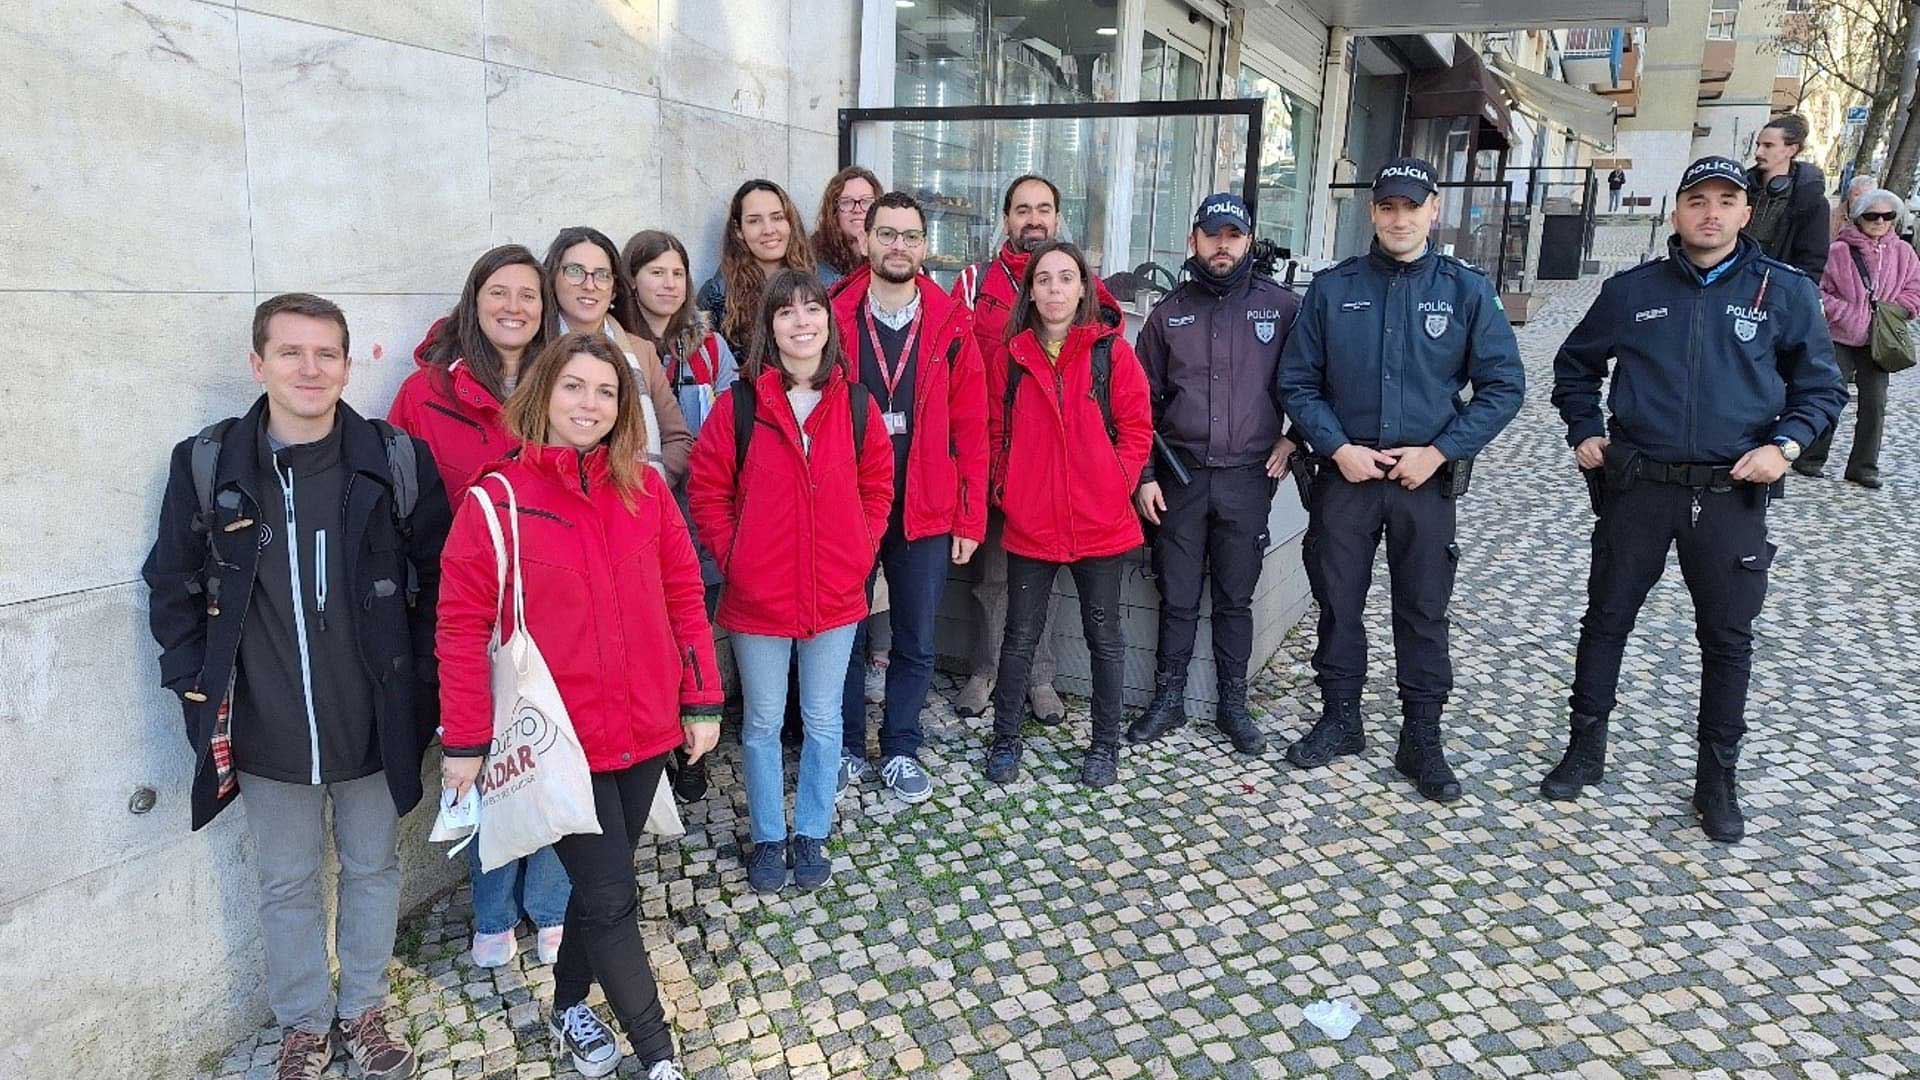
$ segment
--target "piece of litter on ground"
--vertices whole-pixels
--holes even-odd
[[[1303,1016],[1325,1034],[1336,1041],[1344,1039],[1350,1035],[1361,1019],[1361,1015],[1345,1002],[1321,1001],[1307,1006],[1303,1011]]]

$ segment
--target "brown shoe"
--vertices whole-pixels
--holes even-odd
[[[380,1008],[373,1008],[351,1020],[342,1019],[338,1024],[339,1035],[350,1055],[366,1077],[382,1080],[403,1080],[414,1075],[415,1055],[405,1040],[393,1034]]]
[[[329,1035],[312,1033],[297,1029],[288,1029],[283,1034],[279,1056],[273,1080],[319,1080],[333,1057],[333,1048]]]

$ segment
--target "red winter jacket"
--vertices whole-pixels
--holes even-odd
[[[779,371],[769,367],[752,386],[742,379],[721,395],[703,427],[692,455],[688,499],[697,532],[718,561],[725,583],[714,622],[732,632],[803,640],[858,621],[869,613],[864,585],[877,557],[892,500],[893,452],[878,407],[870,407],[863,444],[856,461],[848,384],[843,369],[834,371],[806,425],[812,453],[803,453],[800,432]],[[757,392],[756,422],[743,471],[736,473],[733,393]]]
[[[1005,368],[1007,360],[1007,332],[1030,255],[1003,243],[998,255],[991,261],[966,267],[956,280],[951,295],[971,311],[975,336],[983,364],[988,369]],[[1118,327],[1124,326],[1124,313],[1102,280],[1096,276],[1092,279],[1101,319],[1106,324]]]
[[[517,501],[527,625],[550,670],[594,772],[623,770],[682,744],[681,714],[717,713],[723,697],[697,558],[682,515],[667,485],[653,469],[640,469],[643,485],[628,509],[611,483],[604,445],[583,453],[570,447],[527,447],[496,469],[512,483]],[[442,557],[437,636],[444,744],[451,750],[483,749],[492,739],[492,703],[488,641],[498,619],[503,641],[513,633],[511,597],[502,604],[492,541],[474,495],[460,500]],[[513,543],[504,488],[487,481],[508,545]]]
[[[1057,366],[1051,363],[1032,330],[1021,333],[1009,345],[1012,361],[1022,369],[1010,421],[1003,413],[1007,371],[987,368],[994,499],[1005,518],[1004,544],[1007,552],[1059,563],[1123,553],[1143,543],[1142,529],[1130,499],[1151,447],[1152,419],[1148,384],[1143,367],[1118,328],[1096,323],[1074,326],[1065,340]],[[1110,398],[1118,441],[1110,440],[1092,388],[1091,347],[1100,337],[1112,338]],[[1004,439],[1009,421],[1012,429],[1010,448]],[[1019,467],[1008,468],[1009,456]]]
[[[435,323],[413,354],[419,367],[403,383],[387,414],[388,422],[427,443],[440,470],[450,502],[457,511],[467,488],[482,468],[499,460],[517,443],[505,430],[501,404],[471,373],[463,361],[457,361],[447,370],[445,383],[452,397],[442,394],[440,374],[426,356],[429,346],[444,329],[445,318]]]
[[[922,323],[916,346],[914,396],[905,487],[904,534],[909,541],[949,533],[979,542],[985,535],[987,448],[984,376],[967,309],[944,293],[926,276],[917,278]],[[871,267],[863,266],[833,286],[832,305],[848,355],[857,357],[865,325],[864,313],[871,279]]]

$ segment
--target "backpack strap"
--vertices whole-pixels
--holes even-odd
[[[1018,385],[1024,373],[1023,369],[1008,350],[1008,367],[1003,398],[1001,451],[1000,458],[1003,470],[1010,459],[1014,418],[1013,413]]]
[[[412,438],[383,419],[369,418],[383,440],[390,471],[393,494],[393,509],[396,521],[403,535],[410,533],[410,519],[418,501],[419,491],[417,454]]]
[[[746,462],[749,445],[757,420],[757,387],[751,382],[743,380],[736,383],[732,394],[734,426],[733,430],[735,454],[736,484]]]
[[[969,265],[962,270],[960,277],[965,306],[970,310],[974,307],[978,293],[979,263]]]
[[[856,465],[861,458],[865,440],[872,397],[871,392],[861,381],[850,381],[849,388],[854,438],[854,453]]]
[[[191,451],[190,468],[201,521],[210,533],[214,487],[218,461],[224,436],[234,422],[231,417],[208,425],[196,435]]]
[[[1097,339],[1092,348],[1091,365],[1092,391],[1102,416],[1104,427],[1110,441],[1117,446],[1119,434],[1114,418],[1111,397],[1112,353],[1113,339],[1110,335]]]

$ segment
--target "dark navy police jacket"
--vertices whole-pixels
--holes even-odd
[[[1477,454],[1517,413],[1524,397],[1524,374],[1515,338],[1490,280],[1467,264],[1429,250],[1413,262],[1399,262],[1376,248],[1367,255],[1354,257],[1314,276],[1284,353],[1277,378],[1282,405],[1314,452],[1328,456],[1349,442],[1381,447],[1432,445],[1451,461]],[[1463,403],[1459,393],[1471,384],[1472,399]]]
[[[1793,267],[1765,256],[1754,242],[1743,235],[1725,267],[1710,284],[1670,237],[1668,257],[1613,275],[1556,356],[1552,400],[1568,426],[1568,445],[1605,435],[1662,463],[1726,464],[1779,436],[1807,445],[1831,427],[1847,400],[1814,282]],[[1608,400],[1612,421],[1603,419],[1599,387],[1614,360]]]

